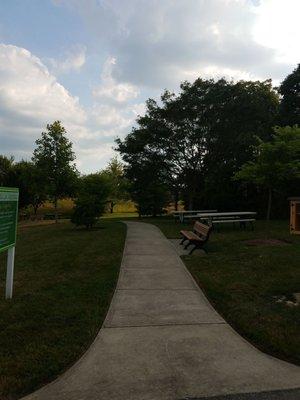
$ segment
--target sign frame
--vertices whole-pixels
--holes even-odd
[[[6,291],[5,295],[6,299],[12,299],[13,287],[14,264],[15,252],[16,241],[17,235],[18,213],[19,197],[19,188],[5,187],[1,186],[0,189],[0,202],[10,202],[10,201],[15,203],[15,213],[13,223],[13,230],[12,234],[13,238],[9,242],[8,244],[0,248],[0,253],[1,253],[7,250],[8,254],[7,255],[7,263],[6,286]],[[5,194],[7,195],[7,199],[4,198]]]

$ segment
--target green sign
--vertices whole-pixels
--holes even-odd
[[[16,240],[17,221],[18,213],[18,206],[19,190],[15,188],[10,188],[0,187],[0,252],[6,250],[11,247],[15,246]]]

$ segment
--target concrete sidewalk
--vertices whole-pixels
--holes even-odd
[[[230,326],[216,313],[187,271],[172,245],[155,226],[137,222],[128,222],[127,237],[118,285],[105,322],[96,339],[85,355],[70,369],[57,380],[27,397],[26,400],[152,400],[185,399],[240,394],[240,397],[227,397],[244,399],[256,397],[243,397],[243,393],[271,392],[269,397],[257,397],[263,399],[273,398],[274,391],[291,389],[300,388],[300,368],[261,353],[232,330]],[[295,395],[295,400],[300,398],[299,391],[292,391]],[[257,396],[268,396],[268,393],[262,393]],[[282,397],[282,399],[292,399],[292,397]]]

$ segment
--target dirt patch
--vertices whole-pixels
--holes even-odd
[[[287,240],[281,239],[252,239],[254,240],[250,240],[244,241],[244,243],[250,246],[279,246],[291,244],[291,242]]]

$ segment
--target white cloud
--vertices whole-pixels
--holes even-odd
[[[50,65],[53,72],[57,74],[66,73],[70,71],[78,71],[82,68],[86,61],[86,46],[74,46],[74,47],[66,53],[62,59],[56,59],[50,58],[46,60]]]
[[[68,136],[74,145],[74,149],[77,155],[77,164],[81,167],[83,172],[99,169],[103,164],[113,153],[113,140],[118,136],[123,136],[130,128],[134,122],[137,109],[141,109],[139,105],[124,105],[121,109],[112,104],[96,103],[90,108],[83,108],[80,104],[78,98],[73,96],[59,83],[55,77],[38,58],[25,49],[10,45],[0,44],[0,132],[1,154],[14,154],[18,160],[23,157],[27,159],[31,157],[35,141],[47,124],[59,119],[67,130]]]
[[[103,128],[109,129],[109,132],[111,132],[111,128],[114,128],[116,130],[121,130],[124,128],[129,127],[132,122],[133,122],[132,118],[127,117],[116,108],[109,105],[95,105],[92,110],[91,115],[94,119],[95,122]]]
[[[285,21],[277,21],[276,26],[277,32],[282,32],[289,24],[290,17],[294,20],[298,14],[299,0],[264,0],[260,2],[256,0],[163,0],[112,0],[108,1],[88,0],[83,3],[79,0],[61,0],[61,3],[76,10],[99,43],[106,48],[112,49],[117,62],[112,71],[112,76],[116,82],[126,82],[140,88],[161,90],[166,87],[172,89],[185,79],[189,79],[193,70],[198,76],[205,70],[213,67],[216,77],[233,70],[233,76],[244,76],[281,79],[292,69],[285,60],[279,59],[280,45],[270,46],[267,42],[258,40],[254,34],[260,14],[264,14],[266,20],[274,3],[280,16],[280,10],[284,8]],[[289,39],[293,42],[291,54],[298,44],[297,34],[290,38],[291,29],[287,29]],[[292,29],[294,33],[298,24],[296,20]],[[271,30],[275,33],[275,25]],[[286,43],[287,36],[283,35]]]
[[[140,116],[144,114],[145,114],[146,110],[146,106],[145,103],[138,103],[134,104],[131,108],[132,111],[135,116],[136,117]]]
[[[100,170],[103,166],[107,165],[108,161],[114,156],[114,151],[111,143],[104,143],[95,147],[91,148],[84,148],[80,150],[80,157],[76,163],[78,168],[82,171],[86,173],[95,172]]]
[[[274,49],[276,52],[276,60],[279,62],[287,63],[296,65],[300,61],[299,30],[300,0],[263,0],[258,7],[255,8],[256,17],[253,32],[255,40],[262,45]]]
[[[86,115],[79,103],[78,98],[71,96],[69,92],[63,87],[41,62],[40,60],[25,49],[10,45],[0,44],[0,88],[1,122],[3,126],[4,121],[9,125],[23,123],[23,121],[31,122],[36,127],[48,121],[59,119],[72,125],[80,125],[84,123],[86,119]],[[25,124],[25,133],[29,126]],[[16,118],[11,118],[12,113]]]
[[[93,90],[93,95],[97,98],[105,101],[106,100],[113,101],[119,103],[124,103],[131,99],[137,98],[139,91],[136,86],[126,83],[117,83],[112,75],[113,68],[116,64],[116,59],[113,57],[109,57],[104,64],[101,75],[101,85]]]
[[[218,79],[224,78],[230,80],[238,81],[239,80],[258,80],[263,78],[256,75],[250,73],[246,71],[242,70],[227,68],[220,67],[216,65],[199,65],[197,69],[185,70],[183,72],[187,80],[194,81],[197,77],[201,76],[202,78],[211,79],[211,78]]]

